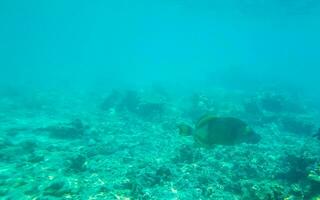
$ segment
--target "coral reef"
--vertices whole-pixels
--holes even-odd
[[[189,92],[173,96],[159,87],[151,90],[115,90],[105,97],[101,94],[88,95],[69,93],[56,95],[44,93],[38,95],[46,99],[52,99],[48,109],[38,109],[26,106],[22,109],[17,109],[21,102],[6,100],[0,107],[6,113],[0,117],[0,199],[108,199],[112,200],[137,199],[145,200],[158,199],[212,199],[249,200],[253,199],[274,200],[317,199],[320,195],[319,177],[320,173],[319,160],[320,145],[314,127],[318,127],[319,112],[303,101],[293,102],[286,94],[267,91],[259,91],[255,93],[237,92],[230,92],[221,89],[200,92],[194,95]],[[192,125],[199,116],[209,112],[213,113],[220,117],[233,117],[245,120],[262,138],[257,144],[243,143],[228,146],[224,145],[215,145],[211,148],[203,148],[195,143],[192,137],[179,136],[177,126],[181,121]]]

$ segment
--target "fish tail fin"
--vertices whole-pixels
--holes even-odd
[[[190,126],[186,124],[180,124],[177,126],[179,130],[179,134],[185,136],[191,136],[193,131],[191,126]]]

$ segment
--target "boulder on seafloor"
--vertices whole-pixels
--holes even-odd
[[[48,135],[53,138],[64,139],[78,139],[83,137],[85,132],[88,128],[88,127],[84,125],[82,121],[79,119],[75,119],[68,123],[64,123],[58,124],[36,129],[36,131],[46,132],[50,134]]]
[[[52,196],[61,198],[66,194],[70,192],[70,187],[67,181],[63,179],[55,179],[51,181],[53,182],[48,183],[50,184],[44,188],[43,195],[48,196]]]
[[[319,140],[320,140],[320,127],[315,134],[312,136],[314,137]]]
[[[285,130],[289,132],[295,133],[303,135],[310,135],[314,132],[315,128],[314,123],[313,125],[311,117],[300,116],[290,115],[285,115],[281,117],[280,120],[281,127]]]
[[[74,172],[81,172],[86,170],[87,168],[87,158],[85,156],[81,155],[77,155],[75,156],[70,158],[67,163],[68,163],[67,165],[67,169]]]
[[[23,150],[25,152],[29,153],[33,153],[36,149],[38,145],[36,141],[29,139],[28,139],[21,141],[19,144],[19,145]]]
[[[123,111],[127,111],[131,113],[135,114],[146,119],[153,119],[159,117],[164,113],[166,105],[166,98],[160,94],[150,91],[127,90],[125,91],[112,91],[103,102],[100,107],[103,110],[107,110],[111,108],[121,112]]]
[[[259,93],[257,97],[257,102],[258,100],[260,107],[266,111],[267,111],[275,113],[289,112],[290,113],[300,113],[305,111],[305,109],[304,105],[300,102],[299,101],[299,97],[293,95],[289,93],[284,92],[270,91],[264,91],[260,93]],[[293,102],[292,98],[293,99],[295,100]]]
[[[118,104],[120,101],[122,97],[122,95],[119,91],[115,90],[112,90],[104,99],[100,106],[100,109],[103,110],[107,110],[111,108],[115,108]]]

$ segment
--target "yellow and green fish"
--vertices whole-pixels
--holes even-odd
[[[245,142],[246,143],[256,143],[260,141],[260,136],[253,131],[246,123],[239,119],[232,117],[215,117],[211,115],[204,115],[196,123],[194,128],[186,124],[182,124],[178,125],[179,131],[181,135],[191,136],[192,135],[196,143],[202,146],[209,147],[216,145],[233,145]]]

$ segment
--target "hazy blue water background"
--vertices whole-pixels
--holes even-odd
[[[79,88],[90,87],[110,87],[124,83],[147,84],[154,82],[161,82],[191,86],[196,84],[215,85],[244,89],[277,83],[302,89],[310,94],[319,93],[320,11],[320,2],[315,0],[298,0],[242,1],[238,0],[216,1],[201,0],[197,1],[168,0],[156,1],[121,1],[61,1],[42,1],[38,0],[26,1],[11,0],[0,2],[0,55],[1,83],[37,87],[56,87],[67,86]]]
[[[285,199],[319,199],[320,183],[320,128],[320,58],[320,0],[134,0],[90,0],[0,0],[0,199],[206,199],[264,199],[268,200]],[[248,132],[251,128],[262,139],[252,145]],[[187,133],[193,137],[183,137]]]

